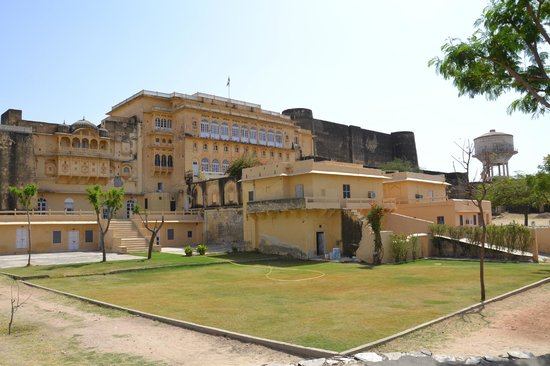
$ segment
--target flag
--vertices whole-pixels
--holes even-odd
[[[228,86],[229,88],[230,84],[230,77],[228,77],[226,86]]]

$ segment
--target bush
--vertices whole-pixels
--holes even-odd
[[[207,250],[207,246],[203,244],[199,244],[201,245],[198,245],[196,249],[200,256],[201,255],[205,255],[205,254]]]
[[[188,247],[185,247],[184,252],[185,250],[185,255],[188,256],[192,256],[193,250],[190,246],[186,246]]]
[[[412,249],[412,259],[413,261],[417,259],[420,253],[419,252],[420,247],[419,246],[419,239],[417,236],[413,235],[411,235],[408,239],[410,245]]]
[[[396,263],[406,260],[408,251],[408,239],[406,235],[402,234],[391,235],[391,253]]]

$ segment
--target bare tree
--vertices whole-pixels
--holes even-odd
[[[140,206],[136,204],[133,209],[133,214],[138,214],[142,222],[145,227],[151,234],[149,241],[148,248],[148,255],[147,259],[151,259],[152,255],[152,249],[156,238],[164,223],[164,215],[161,216],[161,221],[155,220],[154,223],[148,220],[149,214],[147,210],[143,210]]]
[[[466,140],[462,146],[457,144],[461,152],[460,157],[452,157],[466,172],[465,177],[466,181],[464,182],[465,190],[467,196],[478,209],[479,215],[479,225],[481,228],[481,232],[479,258],[480,265],[479,269],[480,291],[480,301],[484,302],[486,298],[484,275],[484,268],[485,246],[487,231],[487,226],[485,220],[485,214],[483,206],[483,202],[487,196],[488,192],[488,184],[490,177],[488,169],[490,164],[484,164],[478,181],[470,181],[470,177],[471,160],[474,155],[474,144]],[[490,156],[484,161],[491,161]]]
[[[38,190],[38,186],[34,183],[30,183],[20,188],[13,186],[9,186],[9,191],[17,197],[18,202],[22,205],[26,212],[27,220],[28,251],[28,255],[27,266],[31,265],[32,242],[31,237],[31,228],[30,213],[32,204],[32,198],[37,195]]]
[[[19,283],[13,279],[13,283],[10,287],[10,300],[11,304],[10,313],[10,319],[8,325],[8,335],[11,335],[12,327],[14,319],[15,313],[27,302],[30,297],[30,294],[25,300],[21,302],[20,299]],[[17,290],[14,294],[14,286]],[[15,286],[14,285],[15,282]]]

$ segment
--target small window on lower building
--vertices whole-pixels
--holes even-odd
[[[248,194],[248,200],[250,201],[254,201],[254,191],[249,191]]]
[[[350,185],[348,184],[343,184],[343,198],[346,199],[351,198],[351,194]]]
[[[189,238],[193,238],[192,237],[193,232],[192,231],[188,231],[187,233],[187,237]]]
[[[55,244],[61,244],[61,231],[53,231],[52,243]]]
[[[369,199],[373,199],[376,198],[376,192],[374,191],[368,191],[368,197]]]
[[[93,230],[86,230],[85,233],[85,242],[88,243],[92,243],[93,241]]]
[[[444,216],[437,216],[437,224],[443,225],[444,223],[445,225],[445,221]]]
[[[167,229],[167,240],[174,240],[174,229]]]

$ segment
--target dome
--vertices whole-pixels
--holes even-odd
[[[79,129],[84,128],[91,129],[97,131],[98,129],[98,127],[94,124],[92,122],[88,121],[83,118],[84,119],[79,120],[75,122],[71,125],[71,131],[75,131]]]
[[[103,128],[99,128],[99,133],[100,137],[109,137],[110,135],[110,133],[107,129]]]
[[[493,129],[492,128],[489,132],[475,138],[474,140],[476,140],[480,138],[495,136],[514,136],[512,135],[507,133],[501,132],[499,132]]]

